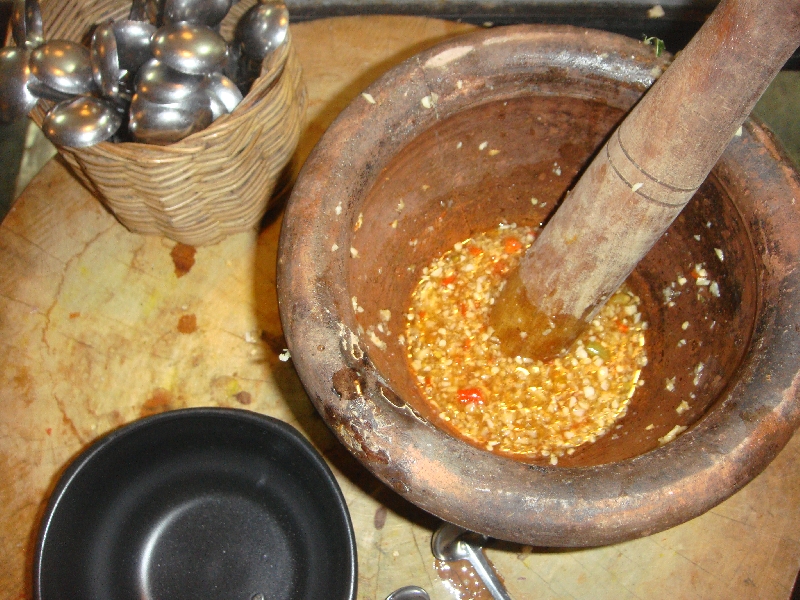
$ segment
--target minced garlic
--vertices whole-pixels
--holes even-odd
[[[625,286],[611,298],[585,333],[566,354],[546,362],[522,356],[506,357],[500,352],[499,341],[489,323],[490,308],[509,271],[515,268],[525,249],[534,241],[535,229],[506,225],[463,241],[423,270],[423,275],[413,293],[407,320],[406,340],[409,364],[425,398],[444,422],[476,445],[493,451],[547,458],[554,464],[563,456],[607,433],[626,412],[640,381],[641,369],[647,362],[639,299]]]

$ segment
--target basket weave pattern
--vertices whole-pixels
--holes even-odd
[[[255,81],[249,93],[233,113],[220,117],[209,127],[169,146],[159,146],[131,142],[119,143],[104,142],[87,148],[58,148],[59,152],[82,182],[103,201],[122,224],[133,232],[163,235],[177,241],[193,245],[214,244],[230,234],[251,229],[256,226],[267,209],[277,183],[297,145],[306,103],[306,92],[301,79],[301,70],[289,37],[271,64],[277,66]],[[41,3],[46,39],[65,39],[85,42],[92,27],[108,18],[125,19],[130,9],[130,0],[46,0]],[[223,37],[230,39],[237,20],[256,0],[242,0],[235,5],[220,27]],[[30,115],[40,127],[46,111],[52,104],[42,100]]]

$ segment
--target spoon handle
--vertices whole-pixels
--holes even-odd
[[[507,591],[484,552],[481,545],[470,541],[471,536],[477,537],[481,540],[485,540],[484,536],[478,536],[455,524],[444,522],[433,535],[431,542],[431,548],[434,555],[437,559],[449,562],[454,561],[467,560],[476,572],[494,600],[512,600]]]
[[[464,540],[460,540],[458,543],[464,545],[465,552],[468,560],[475,570],[492,596],[494,600],[512,600],[505,587],[486,556],[482,548],[475,546]]]

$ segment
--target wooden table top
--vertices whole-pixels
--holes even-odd
[[[283,347],[275,289],[275,265],[281,212],[274,211],[262,231],[235,235],[214,246],[194,250],[159,237],[143,237],[127,232],[56,159],[35,178],[0,226],[0,335],[3,344],[0,430],[0,599],[30,598],[30,572],[38,520],[55,479],[72,457],[99,435],[141,416],[188,406],[223,406],[245,408],[277,417],[297,427],[325,455],[341,485],[353,518],[359,553],[359,599],[380,600],[399,586],[415,584],[426,588],[434,600],[458,597],[439,575],[429,548],[431,532],[439,523],[386,488],[346,453],[314,411],[290,363],[277,359]],[[515,599],[788,598],[800,564],[800,435],[796,435],[767,470],[734,496],[699,518],[655,536],[603,548],[564,551],[497,544],[487,551]],[[321,20],[293,25],[292,32],[309,91],[309,111],[297,155],[298,166],[339,111],[387,68],[444,38],[471,30],[471,26],[422,18],[371,16]],[[463,598],[487,596],[461,593]]]

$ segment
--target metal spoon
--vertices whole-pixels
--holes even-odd
[[[33,109],[37,101],[37,97],[31,93],[28,87],[30,76],[30,70],[28,64],[30,51],[23,48],[8,47],[0,49],[0,123],[10,123],[21,118]]]
[[[94,82],[89,50],[81,45],[65,40],[50,40],[32,51],[29,64],[31,72],[42,84],[60,92],[77,95],[90,92],[94,86]]]
[[[151,47],[153,56],[173,68],[184,73],[197,74],[208,74],[222,70],[228,55],[226,42],[220,35],[208,27],[186,23],[176,23],[162,26],[152,37]]]
[[[396,590],[387,596],[385,600],[430,600],[430,597],[424,589],[417,586],[406,586]]]
[[[242,100],[243,96],[241,92],[234,82],[230,79],[221,74],[216,73],[206,77],[203,81],[202,88],[209,96],[211,100],[211,107],[214,120],[223,114],[231,113]]]
[[[120,69],[130,74],[135,74],[143,64],[151,58],[151,39],[156,30],[154,25],[142,21],[128,20],[115,21],[113,27],[116,43]]]
[[[136,79],[136,91],[139,96],[151,102],[159,104],[183,104],[190,101],[193,95],[206,94],[203,88],[204,76],[185,73],[175,70],[156,59],[151,59],[139,69]]]
[[[289,17],[288,10],[284,2],[260,2],[249,9],[240,19],[235,30],[235,38],[241,45],[242,50],[248,57],[261,61],[269,54],[285,42],[288,33]]]
[[[183,22],[198,24],[214,27],[222,21],[232,6],[233,0],[166,0],[163,19],[165,24]]]
[[[60,102],[65,100],[74,98],[77,94],[66,93],[55,89],[45,84],[41,81],[31,72],[28,83],[28,90],[37,98],[49,100],[53,102]]]
[[[17,47],[31,49],[35,48],[44,43],[43,25],[40,7],[38,0],[14,0],[10,19],[12,31],[12,36]]]
[[[478,540],[483,543],[488,539],[451,523],[443,523],[433,535],[431,544],[432,552],[437,559],[449,562],[452,561],[465,560],[469,561],[483,582],[487,589],[495,600],[512,600],[504,585],[497,575],[482,549],[480,544],[470,543],[467,538],[471,536],[478,536]]]
[[[90,62],[94,80],[103,95],[109,97],[118,97],[120,90],[119,84],[122,74],[119,62],[117,42],[112,21],[109,20],[97,26],[93,35],[90,48]]]
[[[78,98],[62,102],[53,107],[47,114],[42,124],[42,131],[55,145],[74,147],[85,147],[93,145],[111,138],[119,128],[122,122],[122,117],[113,105],[101,99],[87,96],[83,96]]]
[[[129,130],[135,141],[152,144],[163,145],[171,144],[207,127],[212,121],[212,115],[208,100],[205,95],[195,104],[186,106],[174,104],[155,104],[136,94],[133,98],[131,105],[129,121]]]
[[[240,88],[246,90],[261,73],[263,64],[286,40],[288,32],[289,14],[285,4],[281,2],[266,2],[256,4],[247,11],[238,22],[234,35],[241,54],[239,70],[236,81]]]

